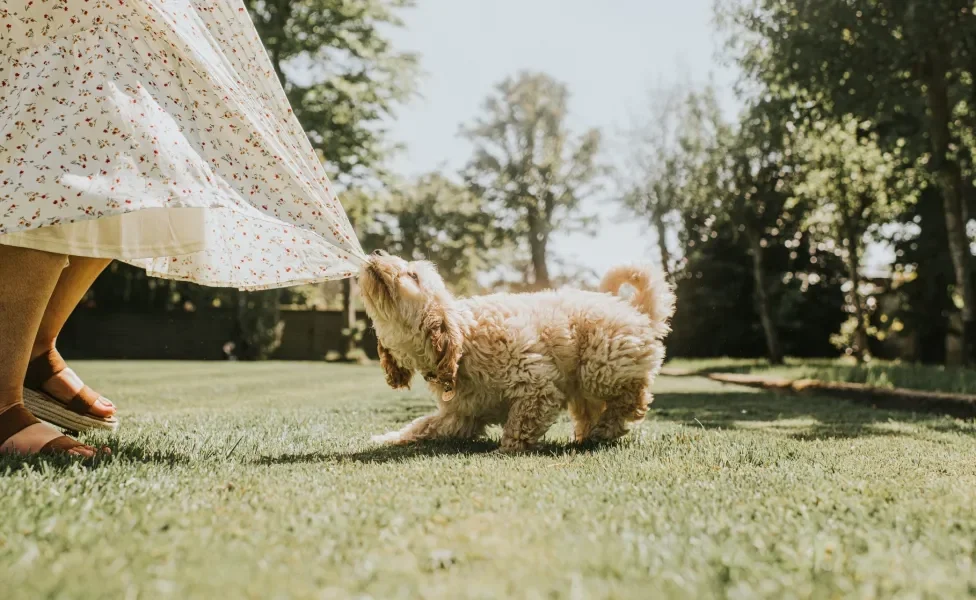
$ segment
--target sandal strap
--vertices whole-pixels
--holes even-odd
[[[39,454],[57,454],[64,453],[79,447],[86,447],[88,446],[66,435],[61,436],[53,439],[39,449]]]
[[[79,415],[85,415],[89,413],[92,406],[99,400],[101,396],[91,388],[86,385],[66,404],[66,408]]]
[[[40,391],[43,385],[51,379],[69,367],[55,348],[47,352],[31,360],[28,366],[24,382],[24,387],[36,391]]]
[[[0,414],[0,445],[1,445],[16,434],[30,426],[41,422],[21,403],[19,403]]]

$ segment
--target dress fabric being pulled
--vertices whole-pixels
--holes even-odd
[[[216,286],[263,289],[353,276],[365,256],[319,160],[294,114],[241,0],[0,0],[0,243],[66,254],[120,259],[145,268],[150,275]]]

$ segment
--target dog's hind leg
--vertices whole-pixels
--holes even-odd
[[[504,426],[500,451],[508,453],[522,452],[531,449],[544,435],[556,420],[565,405],[564,395],[553,386],[543,392],[519,398],[512,405]]]
[[[486,428],[485,422],[467,417],[463,417],[449,413],[440,412],[420,417],[401,429],[373,437],[372,442],[390,445],[401,445],[425,440],[442,439],[473,439],[482,436]]]
[[[638,423],[644,419],[649,405],[653,402],[653,397],[646,384],[636,389],[614,397],[607,400],[606,409],[600,417],[595,427],[590,430],[589,435],[584,439],[595,441],[609,441],[617,439],[626,434],[634,424]]]
[[[596,400],[582,397],[569,402],[569,411],[573,421],[574,427],[574,433],[573,442],[580,442],[587,438],[592,430],[597,424],[606,407],[606,403],[602,400]]]

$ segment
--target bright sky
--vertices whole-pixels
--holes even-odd
[[[418,7],[406,13],[407,28],[394,36],[398,48],[418,52],[426,75],[419,88],[423,97],[400,112],[393,134],[408,147],[398,162],[400,172],[411,175],[442,168],[457,169],[471,156],[468,144],[458,136],[459,126],[479,114],[481,104],[497,82],[524,69],[546,72],[567,84],[571,91],[571,123],[578,132],[589,127],[600,127],[607,139],[606,161],[617,161],[620,132],[647,105],[650,89],[683,78],[705,81],[711,72],[720,86],[730,84],[736,75],[721,66],[715,57],[719,39],[711,23],[711,0],[418,0]],[[610,266],[639,256],[657,260],[653,235],[632,219],[622,222],[619,208],[607,199],[593,201],[603,221],[595,237],[561,237],[554,242],[558,256],[601,273]],[[730,112],[736,105],[731,93],[725,92],[722,98]]]

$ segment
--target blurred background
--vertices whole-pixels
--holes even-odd
[[[972,363],[976,321],[973,271],[976,195],[976,23],[971,0],[450,0],[247,0],[248,7],[297,114],[338,188],[364,247],[433,261],[458,295],[564,286],[592,287],[613,263],[655,261],[678,288],[678,308],[668,350],[670,357],[820,357],[883,358],[953,365]],[[140,270],[117,262],[99,279],[58,340],[63,353],[75,358],[364,360],[376,349],[351,281],[248,294],[149,278]]]

